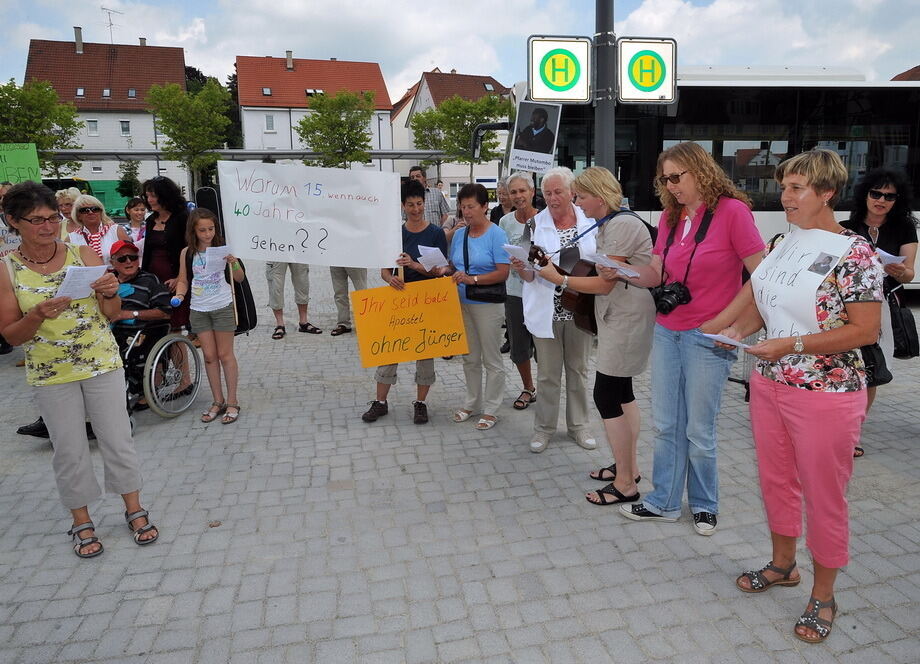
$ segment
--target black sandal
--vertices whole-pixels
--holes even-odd
[[[125,512],[125,517],[128,528],[132,531],[134,540],[137,545],[144,546],[155,542],[159,536],[158,528],[150,521],[149,514],[146,510],[142,509],[132,513]],[[132,521],[145,517],[147,523],[135,529],[131,526]],[[156,531],[156,533],[152,538],[146,539],[140,539],[140,536],[151,531]]]
[[[592,500],[586,496],[586,500],[590,503],[596,505],[609,505],[634,502],[638,501],[640,497],[640,493],[638,492],[632,496],[626,496],[616,489],[612,482],[604,487],[595,491],[598,499],[597,501]],[[605,496],[608,495],[614,496],[618,500],[608,500]]]
[[[100,541],[95,535],[95,527],[92,521],[85,522],[74,526],[66,533],[72,537],[74,553],[80,558],[91,558],[100,555],[104,549]],[[89,553],[82,553],[82,549],[95,543],[99,543],[99,550]],[[93,530],[94,535],[86,538],[81,537],[77,534],[85,530]]]
[[[276,326],[272,335],[271,336],[272,339],[277,340],[283,339],[286,335],[286,328],[282,325]]]
[[[352,332],[352,328],[346,325],[342,324],[338,324],[330,333],[331,336],[337,336],[348,333]]]
[[[800,582],[802,577],[791,578],[792,573],[796,567],[796,562],[793,562],[791,566],[785,569],[776,567],[771,560],[768,564],[759,570],[753,570],[742,573],[736,580],[736,586],[742,591],[748,593],[759,593],[764,592],[774,585],[787,586],[797,586]],[[782,575],[781,577],[773,581],[769,581],[763,573],[765,571],[770,571]],[[742,578],[747,578],[750,584],[750,588],[742,586],[740,582]]]
[[[304,323],[299,323],[299,332],[303,333],[316,334],[322,334],[323,330],[308,322]]]
[[[820,600],[811,595],[809,602],[812,608],[806,610],[796,623],[792,633],[800,640],[809,643],[820,643],[827,639],[831,632],[834,620],[837,613],[837,605],[833,596],[829,602]],[[817,633],[817,637],[808,637],[799,633],[796,628],[800,626],[810,629]],[[819,617],[818,612],[825,608],[830,608],[832,612],[831,620],[827,620]]]
[[[599,469],[593,473],[589,473],[589,478],[596,481],[601,481],[610,482],[615,480],[617,474],[616,463],[615,463],[610,466]],[[601,477],[605,470],[612,474],[608,477]],[[641,474],[634,479],[637,484],[641,481]]]
[[[523,410],[528,408],[530,404],[534,403],[536,400],[536,388],[531,390],[524,388],[521,392],[518,398],[513,403],[513,408],[519,410]],[[529,396],[526,400],[524,399],[525,395]]]
[[[853,457],[856,458],[860,458],[864,456],[865,455],[865,451],[862,447],[858,446],[857,445],[854,449]]]

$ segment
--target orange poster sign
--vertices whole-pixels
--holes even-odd
[[[449,277],[407,283],[404,290],[399,291],[389,286],[355,291],[350,294],[362,366],[369,367],[468,353],[468,348],[457,288]]]

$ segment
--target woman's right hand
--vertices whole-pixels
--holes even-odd
[[[31,311],[37,315],[41,320],[56,319],[69,305],[71,301],[71,297],[55,297],[46,300],[34,306]]]
[[[730,326],[724,329],[718,334],[728,337],[737,341],[741,341],[743,337],[734,326]],[[728,350],[733,350],[737,347],[720,342],[714,342],[716,347]]]
[[[399,277],[395,275],[391,275],[387,280],[388,285],[397,290],[401,291],[405,289],[405,285],[403,281]]]

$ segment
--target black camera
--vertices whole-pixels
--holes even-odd
[[[650,290],[654,300],[657,312],[663,314],[670,314],[677,306],[689,303],[692,298],[689,290],[682,282],[675,281],[667,284],[651,288]]]

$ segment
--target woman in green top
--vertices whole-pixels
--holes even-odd
[[[9,228],[21,237],[21,246],[6,258],[4,269],[0,269],[0,331],[12,344],[25,346],[27,381],[34,386],[39,408],[54,442],[53,466],[62,503],[72,512],[74,551],[81,558],[95,557],[104,551],[88,512],[88,504],[103,493],[94,474],[83,420],[87,414],[91,419],[104,462],[106,490],[123,496],[126,509],[125,517],[137,545],[151,544],[159,533],[139,504],[141,478],[124,399],[124,370],[108,323],[121,312],[117,278],[109,272],[92,283],[93,294],[77,299],[56,296],[69,267],[102,265],[100,257],[89,247],[71,246],[59,241],[61,220],[53,192],[42,185],[28,181],[14,186],[4,197],[3,206]]]

